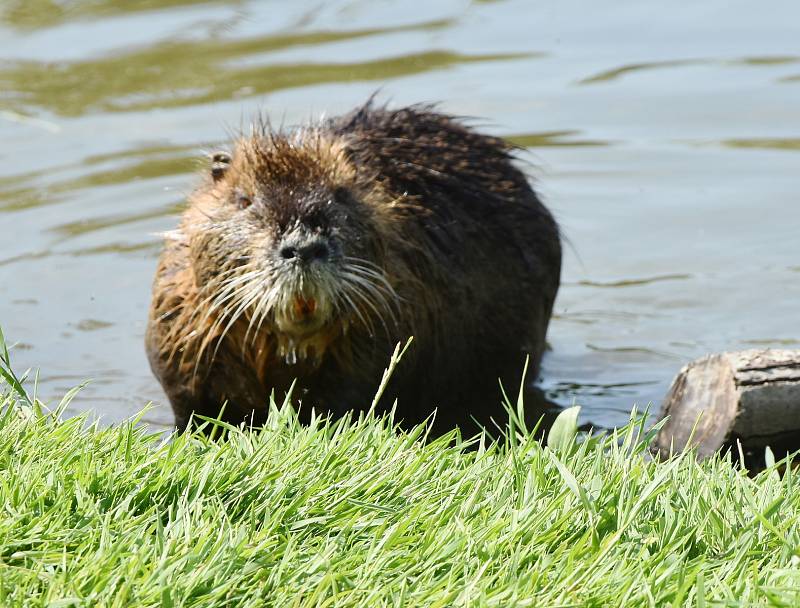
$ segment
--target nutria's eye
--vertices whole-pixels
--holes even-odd
[[[238,189],[233,191],[233,201],[239,209],[245,209],[251,206],[254,200],[244,192]]]

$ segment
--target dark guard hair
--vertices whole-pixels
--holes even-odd
[[[557,225],[513,161],[512,149],[504,140],[480,134],[426,105],[390,110],[369,103],[347,115],[285,133],[275,131],[262,121],[236,142],[232,155],[217,153],[207,178],[190,197],[178,231],[169,233],[156,275],[146,342],[151,365],[170,399],[180,428],[186,425],[192,412],[217,417],[224,402],[226,420],[263,422],[270,391],[282,395],[297,378],[296,394],[308,414],[311,406],[335,413],[369,407],[395,344],[415,337],[379,405],[382,410],[398,399],[397,416],[409,425],[425,419],[438,407],[435,432],[458,426],[473,431],[472,419],[488,425],[490,417],[504,418],[497,378],[514,391],[528,355],[535,375],[544,347],[545,333],[560,280],[561,250]]]

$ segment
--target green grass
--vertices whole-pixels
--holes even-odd
[[[13,374],[0,348],[0,535],[0,606],[14,606],[709,606],[798,605],[800,601],[798,477],[790,468],[782,478],[772,469],[752,479],[719,458],[698,464],[690,453],[660,464],[646,458],[649,435],[640,421],[605,437],[575,439],[571,412],[561,419],[546,448],[521,429],[511,428],[505,441],[464,450],[456,434],[425,443],[423,426],[408,434],[394,429],[391,418],[361,417],[333,422],[320,417],[301,427],[291,409],[274,407],[268,428],[261,431],[229,429],[225,440],[183,434],[167,439],[133,422],[105,429],[81,417],[62,420],[44,411]]]

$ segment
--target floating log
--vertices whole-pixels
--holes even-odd
[[[705,458],[723,448],[733,448],[734,457],[738,456],[738,441],[745,455],[763,455],[765,446],[769,446],[777,456],[800,449],[800,350],[766,349],[710,354],[683,367],[675,378],[662,406],[661,417],[670,416],[655,440],[655,446],[663,457],[683,449],[691,442],[700,458]]]

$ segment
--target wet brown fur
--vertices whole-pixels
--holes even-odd
[[[178,426],[185,427],[192,412],[215,417],[224,403],[226,420],[263,422],[270,392],[285,393],[297,378],[296,394],[307,413],[311,405],[336,414],[369,407],[394,345],[414,335],[412,346],[396,372],[380,407],[388,408],[396,396],[398,417],[409,424],[421,421],[437,407],[436,428],[443,431],[457,424],[473,431],[473,417],[483,424],[503,417],[497,378],[512,390],[528,354],[535,373],[543,351],[546,329],[559,282],[561,251],[557,226],[513,161],[511,147],[501,139],[479,134],[426,105],[392,110],[368,104],[350,114],[288,133],[276,132],[263,122],[237,141],[228,170],[216,180],[209,176],[191,196],[178,230],[168,236],[156,275],[146,342],[151,365],[171,401]],[[225,304],[212,306],[222,281],[258,267],[256,261],[299,225],[305,232],[324,234],[338,245],[342,256],[352,256],[381,269],[383,279],[371,303],[353,296],[347,306],[333,311],[322,327],[299,339],[279,330],[276,313],[258,315],[256,300],[243,308],[237,320]],[[235,205],[244,195],[254,206],[242,211]]]

